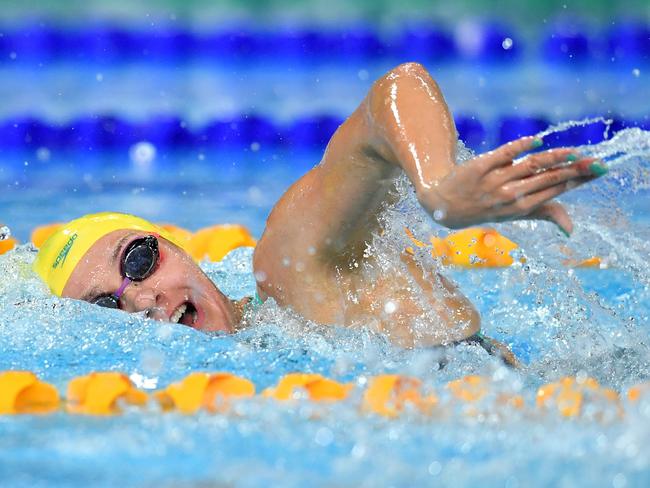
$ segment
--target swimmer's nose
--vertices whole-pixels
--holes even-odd
[[[154,320],[166,321],[168,318],[164,307],[159,306],[160,300],[160,294],[148,287],[138,284],[135,286],[129,286],[122,297],[122,301],[129,312],[146,312],[148,317]]]

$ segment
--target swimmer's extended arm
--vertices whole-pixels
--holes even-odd
[[[398,66],[375,83],[362,103],[333,136],[320,163],[291,187],[274,207],[256,251],[254,265],[265,280],[257,282],[262,292],[274,296],[280,303],[289,304],[311,319],[306,298],[320,293],[323,286],[336,286],[337,280],[327,280],[333,275],[353,274],[355,263],[363,258],[363,252],[378,224],[377,217],[383,205],[391,199],[396,178],[403,170],[412,182],[423,207],[436,215],[442,224],[454,228],[489,221],[517,218],[542,218],[553,220],[567,230],[571,231],[571,221],[561,205],[547,201],[577,185],[593,179],[588,167],[594,160],[584,159],[558,169],[552,168],[572,154],[571,149],[558,149],[529,156],[521,164],[513,165],[513,158],[533,145],[532,137],[517,140],[459,166],[455,164],[456,133],[453,120],[438,86],[421,65],[412,63]]]
[[[560,204],[548,202],[553,198],[602,174],[602,170],[593,172],[589,169],[595,159],[585,158],[562,168],[553,167],[565,162],[574,151],[568,148],[547,151],[527,156],[521,164],[513,164],[513,159],[542,143],[533,137],[524,137],[481,155],[460,166],[456,165],[456,133],[453,120],[438,86],[422,66],[412,63],[396,68],[377,82],[366,100],[368,117],[372,127],[370,145],[385,160],[402,168],[413,183],[422,206],[433,214],[438,221],[449,228],[459,228],[491,221],[498,221],[522,218],[540,218],[553,221],[567,232],[572,230],[571,219]]]

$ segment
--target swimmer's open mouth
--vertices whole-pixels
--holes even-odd
[[[192,303],[188,301],[178,306],[174,311],[170,317],[170,322],[184,324],[182,325],[192,326],[196,323],[198,316],[197,309]]]

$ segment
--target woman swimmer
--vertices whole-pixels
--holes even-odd
[[[443,225],[455,229],[485,222],[524,219],[541,219],[553,222],[568,235],[573,225],[564,207],[551,199],[608,171],[601,161],[582,157],[570,148],[548,150],[524,157],[517,165],[512,162],[521,154],[542,145],[542,140],[526,136],[457,166],[455,125],[438,85],[419,63],[400,65],[375,82],[363,102],[334,134],[320,163],[290,187],[273,208],[263,234],[255,250],[253,263],[260,300],[272,297],[281,306],[290,307],[305,318],[323,324],[353,325],[370,323],[397,344],[405,347],[446,345],[465,340],[508,354],[504,347],[480,335],[480,319],[476,310],[454,285],[438,274],[431,280],[406,253],[403,258],[405,272],[387,275],[368,272],[373,258],[363,254],[367,244],[380,226],[379,213],[395,196],[396,179],[404,172],[415,188],[419,203]],[[143,220],[122,214],[106,213],[83,217],[63,226],[42,246],[34,267],[55,294],[119,308],[128,312],[146,311],[155,320],[179,322],[203,331],[236,331],[249,298],[233,302],[221,292],[165,231]],[[413,321],[434,310],[440,321],[415,329]],[[385,304],[390,300],[391,314],[385,314]]]

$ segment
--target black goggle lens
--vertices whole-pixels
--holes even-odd
[[[142,281],[152,274],[155,269],[159,256],[158,242],[155,236],[149,236],[134,241],[125,252],[122,262],[122,272],[123,276],[134,281]]]
[[[159,259],[158,239],[154,236],[148,236],[132,242],[124,253],[121,265],[122,276],[132,281],[142,281],[151,275],[155,269]],[[119,297],[115,294],[99,296],[92,301],[93,304],[107,308],[119,309]]]
[[[117,309],[119,308],[119,299],[114,295],[105,295],[96,298],[92,303],[101,307]]]

